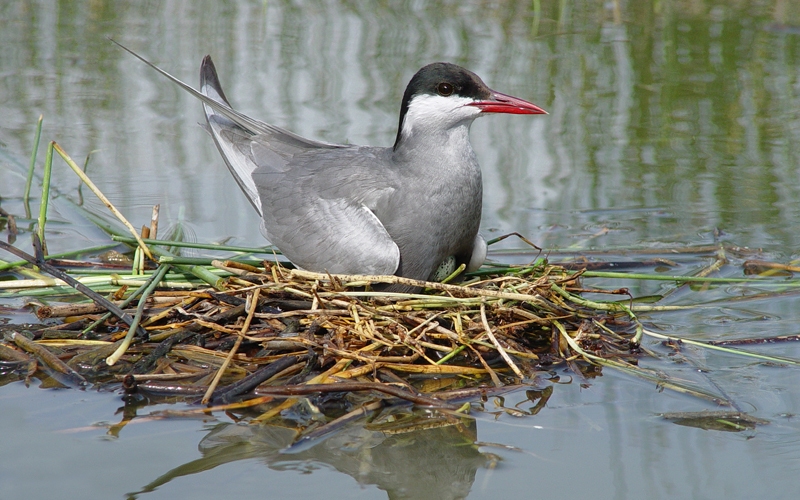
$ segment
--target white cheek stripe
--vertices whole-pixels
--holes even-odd
[[[403,124],[403,135],[408,135],[412,133],[427,133],[436,130],[446,130],[459,125],[465,120],[475,119],[481,112],[479,108],[468,105],[476,101],[470,98],[455,96],[446,97],[428,94],[415,96],[410,103]]]

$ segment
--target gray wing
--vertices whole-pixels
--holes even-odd
[[[237,112],[231,108],[219,82],[215,67],[210,56],[205,56],[201,66],[200,91],[209,131],[221,155],[236,181],[258,213],[263,216],[262,206],[257,189],[252,177],[254,170],[260,165],[270,165],[279,171],[295,154],[309,149],[328,148],[336,149],[343,146],[308,140],[285,130],[251,118]],[[194,95],[196,90],[189,88]]]
[[[262,232],[295,265],[306,269],[346,274],[394,274],[400,263],[399,248],[372,209],[380,197],[392,190],[369,185],[374,171],[364,159],[378,160],[371,152],[372,148],[362,148],[311,141],[279,128],[260,122],[257,129],[246,128],[204,101],[204,107],[210,132],[231,172],[262,218]],[[201,92],[217,102],[227,102],[210,58],[206,56],[201,69]],[[336,179],[349,179],[345,186]],[[351,154],[363,149],[362,154]]]
[[[249,117],[231,108],[220,85],[211,57],[204,58],[201,68],[201,92],[166,72],[133,51],[111,39],[116,44],[203,102],[209,130],[225,162],[238,184],[263,219],[262,229],[269,240],[274,244],[295,264],[306,269],[336,273],[356,273],[393,274],[399,266],[400,256],[398,247],[374,212],[375,203],[392,189],[370,188],[368,181],[363,196],[346,189],[325,187],[327,177],[314,168],[314,152],[348,151],[353,147],[309,140],[285,130]],[[350,156],[344,155],[333,161],[333,168],[353,169],[356,175],[368,173],[359,165],[350,165]]]
[[[395,274],[400,262],[400,250],[376,214],[387,202],[394,190],[389,179],[374,175],[380,170],[381,152],[379,148],[348,147],[344,149],[309,152],[297,155],[279,172],[267,165],[260,165],[253,174],[263,208],[263,229],[267,238],[274,244],[295,264],[306,269],[345,274]]]

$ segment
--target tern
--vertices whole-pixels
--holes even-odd
[[[250,117],[233,109],[224,93],[210,55],[201,63],[199,92],[123,45],[115,43],[203,102],[209,132],[229,170],[261,218],[261,233],[295,265],[306,270],[336,274],[393,275],[420,280],[439,280],[452,269],[465,263],[468,272],[482,266],[488,249],[484,239],[478,234],[482,208],[482,181],[480,168],[469,139],[470,124],[479,116],[495,113],[520,114],[548,114],[542,108],[522,99],[491,90],[475,73],[451,63],[437,62],[424,66],[411,78],[401,101],[398,129],[394,146],[382,147],[335,144],[309,139]],[[392,284],[391,291],[412,291],[418,288]]]

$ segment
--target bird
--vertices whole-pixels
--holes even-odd
[[[387,147],[336,144],[305,138],[280,127],[257,120],[233,109],[222,88],[214,63],[208,54],[201,62],[199,91],[178,79],[115,40],[111,40],[201,101],[206,117],[206,127],[230,172],[262,220],[261,233],[295,266],[310,271],[355,275],[392,275],[426,281],[441,279],[449,270],[464,264],[468,272],[478,269],[486,259],[487,245],[479,233],[482,205],[482,175],[468,136],[471,123],[485,114],[548,114],[545,110],[528,101],[492,90],[474,73],[453,63],[435,62],[422,67],[409,81],[402,98],[395,145]],[[388,291],[413,292],[419,287],[395,283],[384,288]]]

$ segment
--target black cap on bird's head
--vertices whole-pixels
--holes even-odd
[[[394,149],[396,150],[401,141],[405,120],[412,102],[419,97],[424,96],[459,99],[462,103],[458,106],[469,106],[477,108],[480,112],[474,117],[481,113],[536,114],[547,114],[547,112],[530,102],[492,90],[474,73],[453,63],[437,62],[423,67],[413,76],[405,90],[401,106],[398,131]]]

